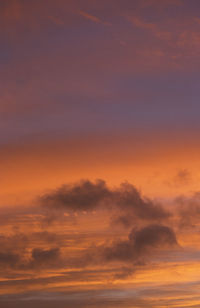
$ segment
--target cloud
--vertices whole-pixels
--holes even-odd
[[[168,257],[171,253],[180,249],[174,230],[170,227],[159,224],[152,224],[138,229],[133,228],[129,234],[127,240],[122,239],[120,238],[110,243],[105,243],[98,245],[94,245],[86,249],[77,257],[69,259],[65,262],[69,267],[76,268],[89,268],[92,266],[110,266],[115,264],[117,267],[110,275],[110,279],[124,279],[136,272],[140,271],[150,264],[151,261],[164,255]]]
[[[87,181],[82,181],[79,183],[72,185],[64,185],[56,190],[52,192],[41,197],[40,199],[43,204],[53,208],[61,208],[76,211],[83,211],[92,210],[99,206],[101,202],[105,200],[110,197],[112,193],[108,189],[104,181],[99,180],[94,183]]]
[[[110,26],[111,24],[112,23],[102,21],[101,19],[93,15],[87,13],[83,11],[79,11],[79,14],[84,17],[84,18],[93,22],[102,24],[106,26]]]
[[[46,249],[46,250],[40,248],[36,248],[32,250],[32,258],[27,267],[34,268],[42,268],[58,266],[60,254],[60,252],[59,248]]]
[[[170,217],[170,213],[166,210],[159,204],[153,201],[148,198],[142,196],[140,192],[132,185],[128,183],[122,183],[120,187],[115,190],[113,194],[113,203],[120,211],[119,217],[115,220],[123,223],[123,219],[125,225],[133,223],[134,219],[138,218],[145,221],[164,220],[168,219]]]
[[[159,250],[173,248],[178,246],[175,233],[172,229],[166,226],[160,225],[149,225],[139,230],[134,231],[134,229],[130,232],[128,240],[124,241],[119,241],[114,244],[110,247],[105,248],[103,255],[106,261],[111,261],[115,260],[120,261],[136,262],[142,264],[147,259],[154,253]]]
[[[177,204],[176,212],[179,223],[180,228],[191,227],[193,227],[198,226],[200,217],[200,192],[196,192],[191,196],[186,197],[184,196],[180,196],[175,199],[175,203]]]
[[[39,200],[43,207],[44,208],[52,210],[62,210],[74,212],[91,211],[98,209],[109,209],[112,214],[112,221],[118,223],[125,225],[131,225],[135,218],[136,219],[150,221],[165,220],[170,217],[170,213],[164,209],[161,205],[156,203],[149,199],[142,196],[138,190],[132,185],[128,183],[123,183],[118,187],[110,189],[103,180],[98,180],[94,183],[88,180],[82,180],[81,182],[69,185],[65,185],[40,197]]]
[[[63,263],[61,262],[60,255],[60,249],[58,248],[42,249],[44,248],[34,248],[33,250],[32,248],[31,256],[27,257],[24,253],[23,251],[20,255],[20,253],[17,254],[12,251],[4,252],[0,252],[0,269],[3,270],[4,274],[6,273],[5,269],[14,269],[19,271],[30,270],[32,271],[45,269],[49,268],[53,269],[54,268],[58,268],[62,267]]]
[[[37,307],[40,308],[54,308],[58,307],[63,308],[80,308],[84,307],[101,308],[121,307],[128,308],[132,307],[149,308],[171,307],[184,308],[182,307],[198,308],[200,299],[199,294],[199,282],[192,281],[190,282],[181,281],[181,280],[170,284],[162,283],[156,286],[155,283],[142,285],[141,284],[137,285],[120,288],[113,286],[111,288],[105,287],[104,289],[96,290],[91,289],[80,291],[81,290],[72,291],[67,289],[59,291],[43,290],[31,291],[19,294],[7,294],[0,297],[2,307],[11,308],[15,308],[17,307],[24,308],[28,307],[33,308]]]
[[[61,257],[59,245],[67,247],[69,245],[68,241],[71,241],[73,237],[66,236],[62,234],[60,235],[54,232],[47,232],[47,231],[28,233],[24,230],[23,233],[16,233],[7,235],[0,234],[0,270],[3,271],[11,269],[19,270],[35,270],[44,268],[55,267],[55,266],[60,267],[61,263],[59,264]]]
[[[156,24],[152,23],[149,23],[144,21],[138,16],[132,16],[134,17],[130,17],[129,19],[136,27],[144,29],[154,31],[152,32],[157,31],[157,27]]]
[[[171,38],[171,31],[165,31],[161,30],[160,25],[155,24],[157,23],[148,22],[142,19],[141,17],[137,16],[127,16],[127,19],[136,27],[145,30],[150,31],[153,35],[159,39],[164,40],[165,40],[169,41]],[[162,53],[163,55],[165,54],[163,53]]]
[[[144,299],[137,294],[133,294],[133,290],[122,290],[110,288],[110,289],[95,290],[79,291],[73,292],[67,289],[59,292],[48,290],[47,291],[41,290],[23,293],[24,294],[11,294],[3,296],[0,296],[0,300],[3,306],[1,307],[12,308],[17,308],[15,307],[25,308],[27,307],[34,308],[37,306],[39,308],[54,308],[58,307],[63,308],[90,308],[111,308],[132,307],[149,308],[153,308],[153,307],[148,300]]]
[[[12,252],[0,252],[0,268],[3,268],[5,271],[5,268],[10,267],[10,268],[14,268],[18,265],[20,261],[20,257],[19,255]]]

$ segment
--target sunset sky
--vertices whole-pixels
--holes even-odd
[[[194,308],[200,307],[200,88],[200,0],[0,0],[0,77],[0,252],[0,308]]]

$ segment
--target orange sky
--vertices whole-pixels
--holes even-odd
[[[123,140],[122,136],[110,138],[104,137],[92,137],[72,140],[44,141],[3,147],[1,155],[2,167],[1,194],[2,198],[1,205],[8,199],[10,201],[20,197],[22,202],[23,197],[33,196],[48,189],[60,186],[64,183],[77,181],[80,179],[104,179],[111,185],[116,185],[122,182],[127,181],[133,184],[145,194],[152,197],[170,198],[182,194],[190,194],[198,190],[198,185],[200,170],[199,156],[200,150],[199,145],[194,141],[177,142],[176,140],[154,140],[152,136],[139,141],[136,137],[126,136]]]

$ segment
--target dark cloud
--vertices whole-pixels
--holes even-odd
[[[16,252],[21,251],[25,251],[23,250],[27,247],[29,239],[28,238],[25,234],[21,233],[17,233],[19,234],[14,234],[6,236],[1,234],[0,237],[0,244],[1,250],[5,251],[9,251],[11,250]]]
[[[141,267],[148,261],[150,257],[154,255],[159,251],[167,249],[171,249],[178,246],[175,233],[170,227],[154,224],[138,229],[132,229],[127,240],[120,239],[109,244],[104,243],[99,246],[95,245],[81,250],[74,255],[74,253],[69,254],[63,253],[61,255],[61,249],[57,247],[53,247],[45,248],[47,244],[56,244],[58,239],[59,244],[59,238],[48,232],[38,232],[26,237],[32,240],[36,238],[36,243],[40,243],[40,247],[32,248],[30,253],[30,242],[26,245],[24,249],[17,252],[17,246],[18,240],[11,250],[11,242],[14,243],[12,238],[17,238],[16,234],[11,238],[7,238],[8,244],[3,247],[9,247],[10,250],[5,251],[0,253],[0,268],[4,269],[5,265],[9,269],[13,269],[21,271],[28,270],[32,271],[52,268],[62,268],[63,266],[68,268],[80,268],[89,267],[95,264],[102,264],[117,261],[127,263],[129,266],[118,269],[116,275],[123,277],[132,274],[138,266]],[[64,250],[65,246],[63,242],[61,248]],[[41,241],[39,241],[39,237],[42,237]],[[27,244],[27,239],[25,241]]]
[[[0,268],[4,268],[4,269],[8,267],[14,268],[18,265],[20,261],[20,257],[19,255],[12,252],[0,252]]]
[[[136,262],[139,266],[143,262],[156,251],[159,250],[177,247],[178,245],[174,231],[170,228],[166,226],[160,225],[150,225],[138,230],[133,230],[130,232],[128,240],[124,241],[119,241],[115,243],[110,247],[105,247],[103,254],[105,260],[110,261],[116,260],[121,261],[125,261]]]
[[[0,270],[6,274],[5,270],[11,270],[9,269],[20,270],[36,270],[44,268],[51,268],[58,267],[62,266],[60,255],[60,248],[51,248],[47,249],[39,248],[33,248],[30,255],[28,252],[29,249],[28,244],[26,248],[27,249],[17,250],[17,246],[18,240],[15,245],[11,248],[6,250],[6,245],[3,247],[1,247],[0,256]],[[11,246],[9,240],[7,237],[7,246]],[[13,240],[11,238],[11,243]]]
[[[20,233],[16,233],[8,235],[0,235],[0,268],[1,274],[7,275],[9,270],[13,269],[21,271],[28,270],[33,271],[48,268],[60,268],[65,265],[70,268],[74,266],[76,267],[85,266],[86,262],[82,260],[82,256],[80,261],[81,252],[75,259],[71,248],[75,246],[76,247],[83,245],[88,241],[88,234],[66,232],[60,233],[55,232],[41,231],[42,232],[25,233],[27,234]],[[70,254],[65,253],[70,249]]]
[[[177,243],[177,242],[175,234],[172,229],[166,226],[160,225],[150,225],[138,231],[134,232],[134,230],[130,233],[129,238],[130,241],[134,241],[134,245],[135,249],[138,253],[142,252],[148,248],[149,247],[166,247],[164,246],[171,247],[178,244]]]
[[[59,188],[51,193],[44,195],[41,199],[42,203],[50,207],[55,208],[64,208],[70,210],[76,211],[80,211],[92,210],[98,206],[101,202],[110,197],[112,193],[110,191],[107,187],[104,181],[99,180],[94,183],[87,181],[81,181],[80,183],[72,185],[65,185]]]
[[[40,201],[45,208],[52,209],[60,209],[73,212],[80,211],[91,211],[95,209],[104,208],[114,210],[115,214],[113,214],[113,221],[120,222],[125,225],[131,225],[134,219],[135,218],[143,220],[150,220],[154,221],[157,220],[166,219],[171,215],[161,205],[157,204],[149,199],[142,196],[138,190],[133,185],[126,183],[122,183],[119,187],[110,189],[103,180],[98,180],[94,183],[88,180],[72,185],[65,185],[55,190],[40,197]]]
[[[49,216],[55,216],[57,226],[48,225],[46,230],[37,228],[37,232],[32,232],[31,226],[27,229],[28,233],[22,232],[18,229],[14,230],[9,235],[0,235],[0,247],[1,245],[0,264],[1,269],[6,264],[8,271],[3,271],[6,276],[14,269],[18,273],[27,271],[33,274],[37,271],[44,271],[48,269],[59,269],[63,268],[72,269],[90,268],[97,265],[108,265],[113,262],[118,268],[112,275],[113,279],[117,277],[121,279],[130,275],[139,268],[145,265],[151,257],[164,250],[169,250],[178,245],[174,231],[168,226],[162,225],[169,223],[170,213],[165,210],[162,206],[143,196],[132,184],[124,183],[117,187],[109,188],[105,181],[99,180],[92,182],[88,180],[77,183],[63,186],[38,198],[40,202],[34,209],[34,206],[14,213],[18,213],[19,225],[34,226],[36,222],[42,228],[39,220]],[[97,211],[94,217],[94,221],[102,209],[111,219],[112,223],[123,224],[126,228],[118,230],[115,237],[115,229],[106,230],[106,234],[101,233],[92,236],[86,233],[82,235],[81,232],[74,233],[69,229],[61,231],[61,230],[77,213]],[[112,241],[117,235],[118,241]],[[7,217],[7,213],[4,213],[4,217]],[[77,217],[77,229],[79,221]],[[65,216],[67,220],[62,220]]]
[[[165,220],[170,217],[170,213],[166,210],[159,204],[154,202],[148,198],[142,196],[140,192],[132,185],[128,183],[123,183],[119,188],[114,191],[114,196],[113,200],[115,205],[120,209],[120,213],[118,217],[116,217],[116,222],[120,222],[126,226],[130,225],[138,218],[142,220],[151,221]]]
[[[28,263],[28,267],[33,268],[46,268],[51,267],[58,266],[58,264],[60,256],[60,252],[59,248],[46,249],[46,250],[40,248],[36,248],[32,250],[32,258],[29,264]]]

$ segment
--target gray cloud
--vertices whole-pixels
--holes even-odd
[[[59,248],[45,249],[45,250],[40,248],[36,248],[32,250],[32,258],[29,264],[28,263],[28,267],[33,268],[46,268],[51,267],[58,266],[58,264],[60,256],[60,252]]]
[[[99,180],[94,184],[89,181],[81,181],[80,183],[72,185],[64,185],[56,190],[52,192],[41,197],[42,203],[50,207],[55,208],[64,208],[70,210],[77,211],[81,210],[84,211],[88,210],[92,210],[98,206],[101,202],[107,198],[111,197],[111,193],[107,187],[104,181]]]
[[[118,236],[118,241],[113,241],[115,234],[115,229],[112,230],[112,237],[107,229],[108,237],[104,234],[100,242],[98,237],[93,237],[89,244],[85,245],[83,241],[87,235],[75,234],[66,231],[58,233],[42,229],[42,231],[24,233],[20,233],[18,229],[12,231],[17,233],[6,235],[0,235],[0,268],[8,267],[4,274],[9,275],[13,269],[18,273],[28,272],[34,275],[36,271],[51,269],[59,269],[63,268],[72,269],[74,268],[79,269],[84,268],[91,269],[92,265],[107,266],[111,263],[118,267],[111,276],[122,279],[142,267],[161,251],[169,251],[178,246],[175,233],[167,224],[171,214],[160,205],[145,197],[131,184],[124,183],[117,187],[111,188],[103,181],[99,180],[92,182],[88,180],[69,185],[65,185],[44,195],[39,198],[39,205],[33,206],[18,213],[19,226],[24,221],[28,224],[44,217],[55,216],[56,222],[61,228],[61,221],[63,226],[72,219],[76,213],[97,211],[96,215],[98,215],[98,210],[106,210],[113,223],[122,224],[127,228],[121,233],[117,232]],[[51,225],[46,227],[50,230],[54,230]],[[67,249],[72,246],[76,248],[73,250]],[[61,220],[66,216],[67,220]],[[128,238],[124,239],[128,232]],[[66,212],[72,215],[65,215]],[[77,218],[77,225],[79,221]]]
[[[142,264],[150,256],[154,253],[159,250],[173,248],[178,246],[175,233],[172,229],[166,226],[153,224],[155,225],[150,225],[143,228],[139,230],[132,230],[129,235],[128,240],[122,241],[121,240],[115,243],[111,246],[105,248],[103,252],[103,256],[106,261],[111,261],[115,260],[122,261],[136,262],[138,264]]]
[[[0,252],[0,268],[4,268],[4,269],[8,267],[14,268],[19,264],[20,260],[20,256],[17,254],[13,252]]]
[[[55,210],[63,210],[75,212],[82,211],[91,211],[95,209],[106,208],[114,211],[113,217],[113,221],[124,224],[126,226],[131,224],[134,218],[150,221],[166,219],[171,215],[160,205],[147,198],[143,197],[137,189],[133,185],[126,183],[121,184],[119,187],[110,189],[103,180],[98,180],[94,183],[88,180],[83,181],[72,185],[65,185],[40,197],[39,200],[44,208]]]
[[[2,250],[0,253],[0,271],[1,269],[4,273],[4,274],[8,273],[4,270],[12,270],[10,269],[19,270],[37,270],[45,268],[52,268],[56,267],[58,268],[62,266],[63,264],[61,261],[60,253],[60,249],[58,248],[51,248],[47,249],[37,248],[32,249],[32,251],[28,258],[27,256],[27,252],[23,251],[16,253],[15,252],[13,247],[13,250],[3,252]]]

